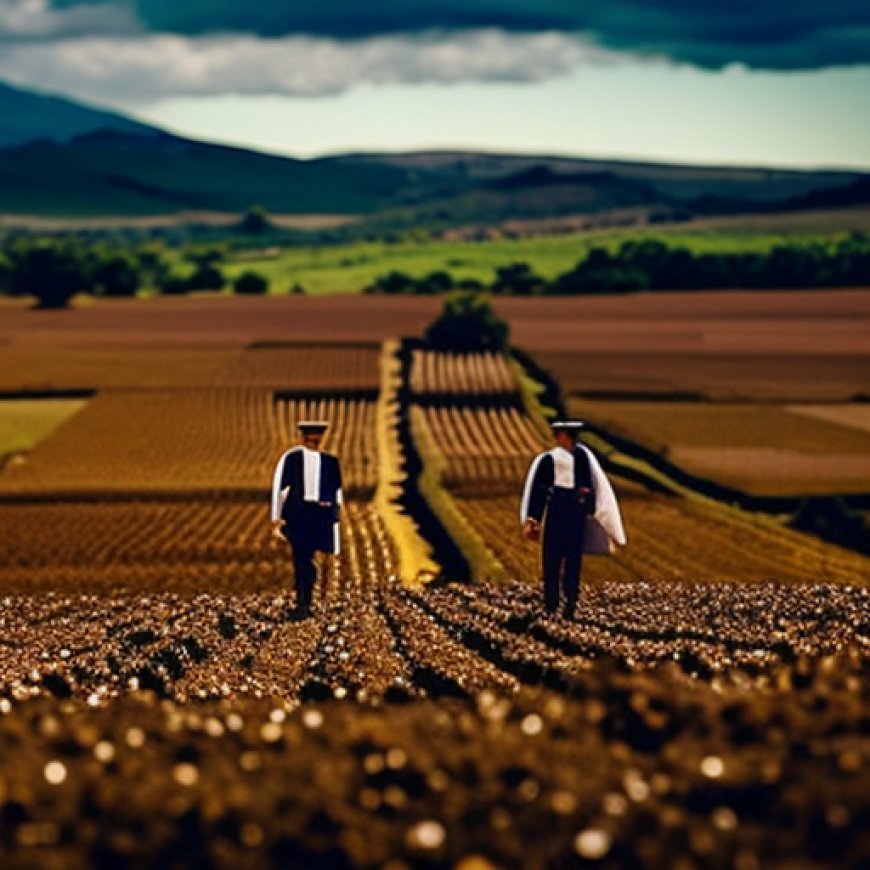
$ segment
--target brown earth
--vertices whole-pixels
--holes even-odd
[[[367,505],[349,504],[344,553],[321,575],[313,619],[295,620],[287,550],[268,549],[265,501],[269,465],[261,449],[290,419],[264,388],[213,385],[219,373],[250,377],[245,347],[254,341],[348,342],[417,333],[441,305],[437,299],[335,298],[240,299],[206,298],[83,303],[68,312],[30,312],[21,301],[0,302],[0,368],[25,349],[57,354],[40,379],[63,380],[66,348],[106,351],[79,371],[98,377],[117,351],[130,378],[140,349],[161,389],[105,391],[5,476],[29,491],[9,494],[0,519],[10,533],[0,571],[0,864],[13,867],[251,866],[435,868],[477,870],[505,867],[651,866],[777,868],[861,866],[868,854],[867,617],[866,560],[759,521],[748,539],[746,524],[625,488],[632,562],[606,562],[623,576],[585,584],[575,621],[542,615],[535,549],[517,550],[515,498],[462,504],[527,582],[406,589],[393,582],[397,555],[381,517]],[[870,292],[820,294],[723,294],[570,300],[499,300],[523,347],[574,354],[579,338],[603,355],[608,332],[638,368],[655,351],[721,362],[745,355],[867,359],[858,340],[870,314]],[[52,454],[72,470],[90,441],[89,460],[111,492],[52,505]],[[103,420],[124,433],[139,455],[137,486],[183,484],[179,497],[131,492],[119,501],[116,468],[124,448],[96,438]],[[216,472],[221,482],[263,487],[263,500],[221,504],[200,490]],[[690,581],[737,576],[750,547],[756,584]],[[159,360],[165,348],[184,372],[177,382]],[[691,517],[683,539],[668,538],[678,517]],[[160,435],[170,420],[179,420],[177,446]],[[213,460],[192,466],[181,457],[198,451]],[[82,446],[64,455],[63,432]],[[798,351],[789,323],[806,339]],[[217,444],[218,420],[228,424]]]
[[[318,606],[315,619],[293,623],[281,595],[9,596],[0,617],[6,642],[0,645],[0,747],[0,859],[5,867],[153,866],[472,869],[608,867],[825,868],[862,866],[868,850],[870,748],[866,736],[866,590],[827,587],[611,585],[584,594],[576,624],[540,617],[538,596],[525,586],[439,589],[421,595],[395,588],[337,597]]]
[[[560,380],[566,393],[694,391],[715,397],[776,398],[799,401],[841,401],[870,391],[870,290],[828,290],[823,291],[664,293],[582,298],[496,299],[494,308],[512,324],[512,342],[531,353]],[[0,300],[0,381],[4,389],[48,383],[55,371],[58,382],[69,383],[62,360],[67,348],[73,363],[96,378],[99,366],[110,367],[106,354],[110,348],[142,348],[145,363],[160,351],[178,355],[178,375],[156,367],[150,381],[159,384],[169,378],[212,377],[221,363],[217,348],[240,348],[256,341],[289,342],[378,341],[398,335],[419,335],[442,306],[436,298],[336,297],[291,297],[252,299],[206,296],[191,298],[130,301],[95,301],[83,298],[70,311],[33,311],[25,300]],[[45,371],[32,357],[44,351],[57,361]],[[192,351],[210,354],[199,362],[189,356]]]

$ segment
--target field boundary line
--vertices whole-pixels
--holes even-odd
[[[376,510],[382,518],[387,531],[396,544],[399,576],[405,582],[417,582],[427,575],[433,576],[438,573],[438,565],[434,560],[432,547],[424,538],[415,519],[399,505],[408,481],[407,463],[403,459],[402,446],[398,431],[400,411],[399,393],[402,385],[401,362],[398,356],[400,345],[398,340],[393,339],[383,342],[381,357],[381,385],[376,404],[376,423],[379,458],[378,467],[378,482],[373,501]]]

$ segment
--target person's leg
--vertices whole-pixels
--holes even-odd
[[[574,517],[572,525],[572,534],[569,540],[566,540],[564,573],[562,580],[562,587],[564,591],[566,600],[564,614],[565,618],[573,619],[579,594],[585,536],[586,513],[582,512]]]
[[[542,571],[544,587],[544,599],[545,609],[550,613],[555,613],[558,607],[559,597],[559,581],[562,563],[562,555],[558,543],[558,539],[551,528],[546,527],[542,544]]]
[[[300,543],[296,543],[293,548],[296,591],[297,612],[307,616],[310,611],[312,592],[316,571],[314,560],[314,551]]]
[[[568,619],[573,619],[579,594],[582,563],[582,550],[576,550],[565,557],[562,584],[565,595],[565,602],[564,616]]]

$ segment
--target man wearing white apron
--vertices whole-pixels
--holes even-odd
[[[336,554],[340,552],[339,514],[343,498],[340,466],[337,457],[320,451],[319,446],[328,424],[321,421],[302,421],[298,425],[303,440],[303,444],[286,451],[278,461],[273,477],[271,500],[272,532],[274,536],[288,540],[291,544],[295,575],[298,616],[306,619],[310,614],[313,589],[316,578],[315,553],[319,551]]]
[[[557,446],[535,457],[526,478],[520,511],[523,534],[528,540],[539,541],[543,522],[542,563],[545,607],[548,613],[556,613],[561,589],[565,597],[564,618],[573,619],[579,594],[583,552],[607,553],[615,550],[614,544],[625,545],[626,539],[618,503],[611,485],[593,453],[583,445],[577,444],[577,435],[583,424],[578,421],[555,421],[551,427]]]

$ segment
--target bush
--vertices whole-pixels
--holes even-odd
[[[105,256],[96,263],[93,276],[93,287],[94,291],[106,296],[119,297],[134,297],[140,287],[141,275],[139,267],[135,258],[129,254],[121,252],[117,252]]]
[[[183,295],[188,293],[190,288],[187,280],[179,276],[167,276],[163,282],[161,288],[161,292],[166,295]]]
[[[449,290],[453,287],[453,279],[449,272],[443,271],[435,271],[413,283],[412,292],[422,295],[433,295],[445,292]]]
[[[551,292],[558,294],[574,294],[594,292],[621,292],[644,289],[648,286],[648,276],[638,268],[622,262],[620,258],[602,248],[594,247],[589,252],[586,258],[571,271],[558,277],[551,286]]]
[[[545,284],[544,280],[534,273],[529,264],[522,262],[496,268],[496,279],[492,287],[493,293],[508,293],[518,295],[531,295],[542,290]]]
[[[609,292],[642,289],[660,290],[748,288],[752,289],[805,288],[836,286],[865,286],[870,280],[870,239],[866,234],[854,232],[834,243],[792,242],[775,246],[768,252],[733,252],[694,254],[685,248],[672,248],[658,239],[629,240],[623,243],[615,254],[599,247],[590,249],[585,259],[569,272],[560,276],[546,289],[549,293]]]
[[[392,271],[386,275],[378,276],[372,284],[364,288],[363,292],[369,294],[397,294],[413,292],[415,285],[414,279],[402,272],[396,271]]]
[[[426,329],[425,342],[435,349],[457,352],[490,351],[501,351],[507,347],[510,327],[495,314],[490,306],[488,295],[466,291],[457,291],[447,297],[442,314]]]
[[[0,250],[0,293],[7,293],[11,292],[13,275],[13,265],[10,259]]]
[[[163,257],[163,247],[156,244],[145,244],[134,253],[138,262],[142,284],[150,288],[160,288],[169,277],[169,267]]]
[[[442,270],[436,270],[421,278],[416,279],[400,271],[392,271],[385,275],[380,276],[370,285],[364,288],[363,292],[367,294],[406,294],[433,295],[449,291],[455,286],[453,277],[449,272]]]
[[[245,295],[262,295],[268,293],[268,282],[263,276],[256,272],[252,271],[246,271],[235,280],[233,287],[235,293]]]
[[[212,265],[201,265],[187,281],[188,290],[222,290],[226,283],[226,280],[222,272],[216,267]]]

